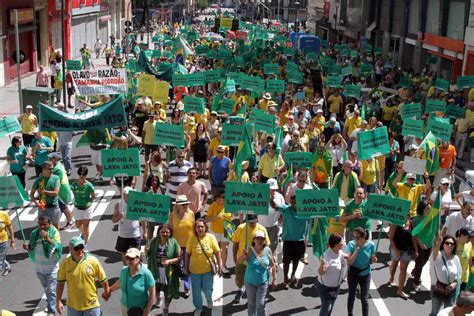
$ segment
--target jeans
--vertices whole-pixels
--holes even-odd
[[[245,282],[245,288],[247,293],[248,307],[248,316],[266,316],[266,310],[265,301],[268,288],[268,281],[263,284],[259,285],[255,285]]]
[[[190,274],[186,276],[181,278],[183,281],[183,283],[185,291],[190,290],[192,285]],[[186,249],[185,247],[181,247],[181,251],[182,257],[183,266],[186,266]]]
[[[432,309],[430,315],[432,316],[436,316],[441,309],[444,308],[448,307],[453,306],[454,302],[455,291],[452,291],[451,296],[449,299],[442,299],[437,296],[433,291],[431,291],[432,305]]]
[[[192,287],[192,292],[193,304],[198,311],[202,311],[203,307],[203,304],[201,292],[204,292],[206,299],[208,304],[212,302],[213,281],[214,275],[210,272],[203,274],[195,274],[191,273]]]
[[[57,276],[57,272],[46,274],[41,273],[37,272],[37,276],[45,292],[46,296],[47,305],[48,313],[55,313],[56,311],[56,294]]]
[[[68,143],[68,144],[60,146],[60,150],[63,160],[66,171],[72,170],[72,158],[71,160],[72,152],[72,143]]]
[[[319,281],[319,277],[316,280],[316,286],[321,302],[321,306],[319,315],[322,316],[330,316],[332,312],[335,303],[335,299],[333,300],[328,299],[325,286]]]
[[[417,258],[415,260],[415,266],[412,272],[413,277],[414,277],[413,282],[416,286],[421,284],[420,277],[421,279],[422,270],[424,266],[427,262],[429,259],[431,252],[431,248],[427,248],[429,249],[419,249]]]
[[[356,288],[359,283],[360,286],[361,295],[362,313],[363,316],[369,316],[369,291],[371,278],[371,274],[366,275],[362,276],[355,275],[351,273],[348,273],[347,277],[349,290],[348,297],[347,306],[348,316],[353,316],[354,315],[353,311],[355,298],[356,294]]]
[[[6,259],[9,242],[7,240],[6,242],[0,243],[0,277],[6,270],[10,269],[10,265]]]
[[[67,316],[100,316],[101,314],[100,307],[98,307],[81,311],[76,310],[68,306],[67,311]]]

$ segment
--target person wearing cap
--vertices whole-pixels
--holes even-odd
[[[217,189],[224,189],[224,183],[228,176],[229,170],[229,165],[232,161],[227,157],[225,155],[225,146],[219,145],[217,149],[217,155],[211,158],[210,164],[208,168],[209,177],[209,181],[211,185],[211,191],[214,195]]]
[[[257,231],[263,231],[265,238],[265,244],[270,247],[270,240],[268,236],[268,233],[263,225],[259,224],[257,215],[252,214],[248,214],[244,223],[240,224],[235,231],[232,241],[233,241],[233,259],[236,264],[235,269],[235,283],[238,289],[233,301],[233,303],[238,304],[242,298],[245,291],[244,282],[244,277],[246,269],[247,262],[245,261],[239,263],[238,260],[244,253],[244,250],[250,246],[247,242],[252,241]]]
[[[449,214],[451,203],[453,202],[452,197],[451,189],[450,188],[450,184],[451,184],[448,178],[442,178],[440,181],[440,186],[435,188],[431,194],[430,198],[430,202],[433,203],[437,197],[438,194],[441,193],[440,203],[441,219],[441,224],[444,224],[446,218]]]
[[[188,170],[193,167],[192,163],[185,159],[185,151],[180,149],[176,153],[176,159],[170,162],[168,168],[168,185],[167,183],[168,190],[168,194],[172,200],[176,198],[177,191],[180,184],[187,181]]]
[[[267,315],[266,310],[266,296],[270,282],[270,271],[271,269],[272,278],[271,285],[274,290],[277,286],[277,272],[275,258],[271,250],[265,243],[265,233],[260,230],[256,231],[256,232],[250,247],[244,250],[244,252],[238,259],[238,263],[247,262],[247,265],[244,279],[248,302],[248,315]]]
[[[132,116],[134,120],[134,124],[139,128],[139,132],[138,135],[141,135],[143,131],[143,127],[146,120],[148,119],[147,114],[148,113],[144,104],[143,98],[142,100],[141,98],[136,101]]]
[[[32,151],[32,156],[34,159],[36,176],[39,176],[42,170],[43,165],[48,159],[48,154],[54,150],[53,142],[49,137],[43,136],[41,131],[37,127],[34,131],[34,137],[31,143]]]
[[[271,99],[271,95],[269,92],[265,92],[263,95],[263,97],[258,103],[258,108],[261,110],[266,112],[267,111],[269,106],[269,102]]]
[[[258,215],[258,219],[259,223],[265,227],[268,233],[270,241],[270,245],[269,246],[275,258],[277,258],[277,253],[278,239],[279,229],[278,224],[280,216],[276,209],[269,205],[268,211],[268,215]],[[285,204],[285,199],[283,195],[278,192],[279,187],[276,179],[271,178],[266,181],[269,186],[270,198],[273,199],[277,207]]]
[[[122,268],[119,278],[114,284],[110,286],[110,294],[119,289],[121,290],[121,316],[134,315],[150,315],[156,295],[155,284],[155,278],[151,271],[141,263],[141,254],[139,249],[135,248],[129,248],[125,254],[126,266]]]
[[[209,160],[213,159],[212,158],[212,157],[217,156],[217,149],[219,146],[223,146],[221,143],[222,139],[222,127],[220,127],[217,129],[216,136],[212,138],[210,143],[209,146]],[[229,154],[229,148],[228,146],[224,146],[225,149],[225,156],[228,156]]]
[[[282,235],[283,245],[283,263],[284,281],[283,286],[285,290],[289,288],[289,285],[296,286],[297,282],[295,275],[299,262],[304,256],[306,249],[306,242],[308,234],[309,224],[309,220],[298,218],[296,211],[296,191],[292,191],[290,198],[290,203],[277,206],[273,198],[270,199],[270,205],[283,215],[283,231]],[[292,262],[292,267],[291,276],[288,278],[289,266]]]
[[[437,172],[433,181],[433,186],[437,186],[440,182],[441,178],[449,177],[453,174],[456,163],[456,157],[457,155],[456,148],[448,142],[444,141],[438,146],[439,162],[439,168]]]
[[[267,151],[261,158],[258,164],[258,178],[261,183],[266,183],[268,179],[272,178],[276,178],[282,171],[285,167],[285,163],[281,155],[276,153],[276,146],[274,142],[269,142],[266,146]]]
[[[177,195],[185,195],[190,202],[189,206],[195,215],[196,219],[201,217],[201,213],[204,209],[205,205],[207,204],[208,192],[207,188],[204,182],[197,180],[197,170],[193,167],[188,170],[188,176],[187,181],[180,184],[178,188]]]
[[[54,168],[52,161],[46,161],[43,165],[41,174],[34,182],[30,194],[31,201],[38,207],[39,215],[43,214],[49,216],[53,224],[57,228],[59,228],[59,222],[61,214],[58,203],[58,196],[60,188],[60,178],[52,173]],[[38,192],[38,198],[36,195]]]
[[[71,239],[69,243],[69,251],[70,255],[61,261],[59,265],[56,293],[56,300],[57,312],[64,315],[64,307],[62,299],[65,283],[67,283],[67,315],[81,315],[100,316],[101,314],[96,282],[101,283],[103,290],[102,297],[107,301],[110,297],[110,289],[106,274],[99,260],[94,256],[89,253],[85,252],[85,241],[81,238],[77,236]]]
[[[35,136],[34,135],[34,131],[38,126],[38,119],[36,115],[32,113],[33,107],[32,105],[27,105],[25,108],[26,112],[19,116],[18,119],[22,127],[22,135],[23,141],[25,146],[28,147],[32,146],[31,144]]]
[[[148,161],[150,153],[156,150],[158,146],[154,144],[154,138],[156,122],[155,119],[156,113],[151,111],[148,115],[148,120],[144,122],[142,134],[142,138],[144,146],[145,152],[145,161]]]
[[[126,251],[130,248],[137,248],[141,247],[142,236],[146,241],[146,222],[142,221],[135,220],[131,220],[126,218],[126,214],[128,210],[128,202],[129,192],[134,189],[130,187],[125,187],[123,191],[123,201],[118,202],[115,204],[114,211],[112,217],[112,221],[114,224],[119,223],[118,228],[118,235],[115,247],[115,250],[122,253],[122,260],[125,266],[126,263],[125,256]],[[140,231],[140,226],[142,226],[142,234]]]
[[[450,214],[450,215],[446,217],[446,221],[441,231],[441,236],[449,235],[454,236],[459,229],[464,228],[470,231],[474,231],[474,220],[471,214],[471,210],[473,209],[474,205],[466,201],[462,205],[460,211],[454,212]]]
[[[320,133],[323,133],[325,128],[326,120],[323,115],[323,110],[321,109],[317,109],[315,114],[317,114],[312,118],[312,122],[316,128],[317,128]]]
[[[416,175],[409,173],[406,176],[406,181],[401,183],[401,179],[405,173],[403,169],[397,169],[397,176],[393,180],[392,184],[396,191],[399,198],[406,199],[411,202],[410,211],[410,217],[415,217],[418,202],[421,195],[429,196],[431,192],[431,184],[428,178],[426,172],[423,178],[426,184],[416,184]]]
[[[9,165],[9,169],[12,175],[16,175],[25,189],[26,186],[26,181],[25,183],[27,164],[27,148],[21,143],[23,142],[22,138],[18,136],[14,136],[11,140],[11,146],[7,150],[6,159]]]
[[[322,134],[324,135],[324,139],[327,140],[328,140],[335,134],[341,134],[342,131],[341,130],[339,122],[338,123],[335,117],[331,117],[329,121],[327,122],[326,123]]]
[[[288,117],[288,122],[283,126],[287,126],[286,127],[291,134],[298,130],[298,125],[295,121],[295,119],[293,114],[290,114]]]
[[[40,215],[38,219],[38,227],[32,231],[28,242],[23,244],[23,249],[27,251],[29,258],[35,265],[35,272],[45,292],[47,305],[47,315],[55,315],[56,311],[56,296],[57,274],[62,253],[62,248],[59,231],[51,224],[51,219],[45,215]]]
[[[474,310],[474,293],[470,291],[461,291],[456,301],[455,305],[448,307],[443,309],[438,312],[437,316],[458,316],[471,315]]]

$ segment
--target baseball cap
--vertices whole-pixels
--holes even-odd
[[[278,189],[278,184],[276,180],[276,179],[271,178],[267,180],[267,184],[269,184],[269,189],[276,190]]]
[[[289,115],[288,118],[289,119],[294,119],[294,116],[293,115]]]
[[[58,152],[52,152],[47,155],[48,159],[60,159],[61,157],[60,153]]]
[[[448,184],[451,182],[446,178],[442,178],[440,181],[441,184]]]
[[[217,149],[219,151],[225,151],[225,146],[221,145],[219,145]]]
[[[129,194],[130,191],[134,191],[135,190],[131,187],[128,186],[124,188],[123,191],[124,194]]]
[[[416,181],[416,175],[412,174],[413,173],[408,173],[406,179],[415,179]]]
[[[81,245],[85,245],[85,241],[79,236],[76,236],[74,237],[70,240],[69,245],[72,247],[76,247]]]
[[[258,219],[257,215],[252,214],[248,214],[247,217],[247,222],[251,223],[255,223],[259,220]]]
[[[27,105],[25,109],[33,109],[33,106],[31,105]]]
[[[257,230],[254,236],[254,238],[265,238],[265,233],[261,230]]]
[[[132,258],[136,258],[141,256],[140,251],[136,248],[129,248],[126,253],[125,256],[126,257]]]
[[[316,114],[323,113],[322,109],[318,109],[316,112]]]

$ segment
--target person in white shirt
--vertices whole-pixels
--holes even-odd
[[[102,46],[102,42],[98,37],[94,45],[94,47],[96,55],[96,59],[98,59],[100,56],[100,54]]]
[[[470,315],[474,310],[474,293],[470,291],[462,291],[458,297],[455,305],[453,306],[447,307],[438,312],[437,316],[453,316]]]
[[[450,206],[452,202],[451,191],[449,187],[450,183],[449,179],[443,177],[440,181],[441,189],[440,187],[441,193],[441,197],[440,201],[441,213],[442,222],[444,225],[444,218],[449,215]],[[430,199],[432,202],[436,200],[439,190],[437,189],[431,194]]]
[[[454,236],[459,229],[465,228],[469,231],[474,231],[474,223],[473,219],[471,215],[471,210],[473,205],[466,201],[461,205],[461,211],[450,214],[446,219],[446,223],[445,223],[441,232],[443,236],[447,235]]]
[[[471,190],[460,192],[455,195],[455,199],[457,203],[461,206],[462,206],[463,202],[467,202],[470,204],[474,204],[474,187],[472,187]],[[461,201],[462,198],[462,203]]]

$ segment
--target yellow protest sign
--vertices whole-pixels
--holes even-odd
[[[139,77],[137,93],[142,96],[152,96],[153,94],[155,84],[156,80],[155,76],[146,74],[141,74]]]
[[[232,27],[232,23],[233,19],[231,18],[220,18],[220,26],[224,28],[231,29]]]
[[[153,97],[152,95],[153,101],[159,101],[163,104],[167,104],[168,100],[169,90],[169,82],[163,81],[156,81],[155,83]]]

